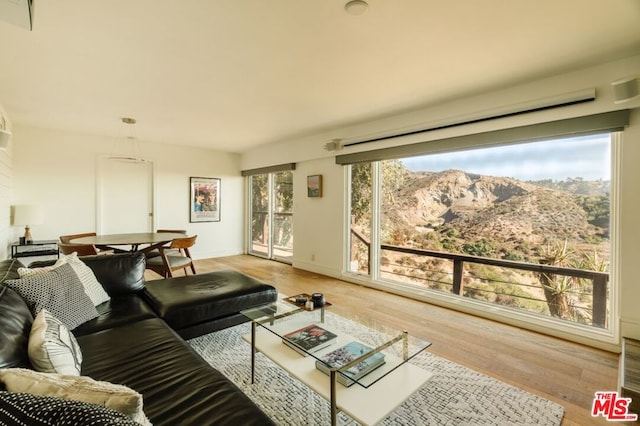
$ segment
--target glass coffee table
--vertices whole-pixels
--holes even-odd
[[[420,388],[432,377],[432,373],[408,362],[430,346],[429,342],[411,336],[405,331],[393,329],[368,319],[358,318],[353,320],[332,313],[324,307],[309,310],[290,302],[293,298],[281,297],[274,303],[240,312],[252,321],[251,334],[243,337],[251,343],[251,384],[255,379],[255,354],[260,352],[305,385],[330,402],[332,426],[336,424],[338,412],[342,411],[360,423],[366,425],[377,424]]]

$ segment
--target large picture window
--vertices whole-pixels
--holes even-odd
[[[492,306],[511,312],[518,312],[597,329],[608,329],[611,306],[610,301],[611,229],[614,138],[611,131],[581,136],[553,138],[542,141],[526,142],[409,156],[377,161],[354,162],[350,167],[350,237],[348,270],[383,285],[400,286],[406,291],[433,292]]]

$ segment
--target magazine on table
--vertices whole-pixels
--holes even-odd
[[[326,374],[330,374],[330,368],[338,369],[369,352],[373,350],[371,347],[360,342],[353,341],[332,351],[321,357],[321,360],[316,360],[316,368]],[[337,381],[346,386],[351,386],[354,382],[385,363],[385,354],[378,352],[360,362],[337,376]]]
[[[283,336],[283,342],[287,345],[303,355],[306,355],[305,351],[310,352],[315,352],[325,348],[335,342],[337,335],[332,332],[321,327],[316,324],[310,324],[306,326],[288,333]]]

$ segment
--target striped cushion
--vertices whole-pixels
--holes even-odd
[[[73,334],[67,329],[65,325],[48,312],[46,309],[42,309],[38,314],[33,322],[29,338],[28,347],[28,354],[32,365],[38,371],[48,373],[55,373],[78,376],[81,372],[82,354],[79,346]]]
[[[106,293],[104,289],[97,279],[91,268],[86,265],[83,261],[79,259],[76,252],[69,255],[61,255],[61,259],[63,259],[70,264],[80,279],[84,287],[85,291],[95,306],[97,306],[102,303],[110,300],[110,296]]]

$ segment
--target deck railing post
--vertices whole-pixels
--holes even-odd
[[[597,327],[606,328],[607,304],[607,276],[597,275],[593,279],[593,289],[592,298],[593,308],[592,325]]]
[[[460,259],[454,259],[453,264],[453,285],[452,292],[458,295],[462,295],[463,289],[462,281],[463,271],[463,261]]]

